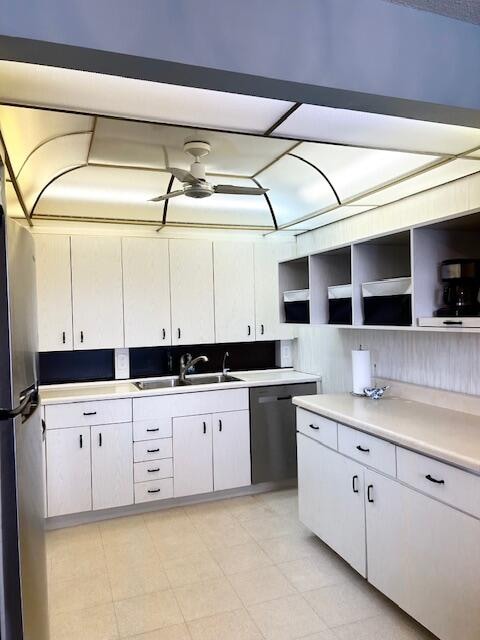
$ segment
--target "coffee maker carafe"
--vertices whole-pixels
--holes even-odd
[[[440,265],[440,275],[443,285],[443,306],[437,310],[436,315],[440,317],[472,317],[480,315],[480,304],[479,300],[480,280],[480,260],[476,259],[452,259],[443,261]]]

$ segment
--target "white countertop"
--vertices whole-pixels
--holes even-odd
[[[344,393],[293,397],[293,403],[300,407],[388,440],[394,443],[420,452],[480,474],[480,416],[439,407],[393,396],[387,396],[378,401],[356,397]]]
[[[163,395],[250,387],[299,383],[320,381],[320,377],[298,372],[292,369],[274,369],[270,370],[247,371],[237,372],[232,371],[228,374],[240,379],[238,381],[219,383],[164,388],[145,390],[139,390],[133,383],[137,380],[120,380],[108,382],[94,382],[70,384],[41,386],[40,395],[42,404],[54,404],[94,400]],[[149,378],[141,380],[159,380],[162,378]],[[200,378],[201,374],[193,377]]]

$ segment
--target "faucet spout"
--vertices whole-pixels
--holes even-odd
[[[184,385],[192,383],[186,379],[186,375],[189,369],[195,366],[199,361],[208,362],[208,357],[203,355],[197,357],[193,359],[192,358],[191,354],[188,353],[181,356],[180,363],[179,380],[179,384]]]

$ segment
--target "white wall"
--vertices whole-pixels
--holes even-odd
[[[294,365],[299,371],[322,374],[325,392],[351,391],[351,368],[350,351],[361,343],[372,350],[372,362],[377,363],[377,376],[465,393],[480,395],[480,336],[476,334],[454,334],[400,331],[335,329],[327,326],[308,327],[299,327]],[[297,254],[301,255],[373,235],[389,232],[412,225],[480,209],[480,175],[477,174],[395,203],[313,231],[297,237]]]

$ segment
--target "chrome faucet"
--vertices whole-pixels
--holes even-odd
[[[201,361],[208,362],[208,357],[203,355],[192,359],[190,352],[181,356],[180,362],[179,383],[180,385],[184,385],[191,384],[185,377],[189,370],[193,368],[195,364]]]
[[[226,351],[223,358],[222,371],[223,375],[226,375],[229,370],[230,372],[230,369],[226,367],[226,360],[228,356],[229,358],[229,353],[230,352]]]

